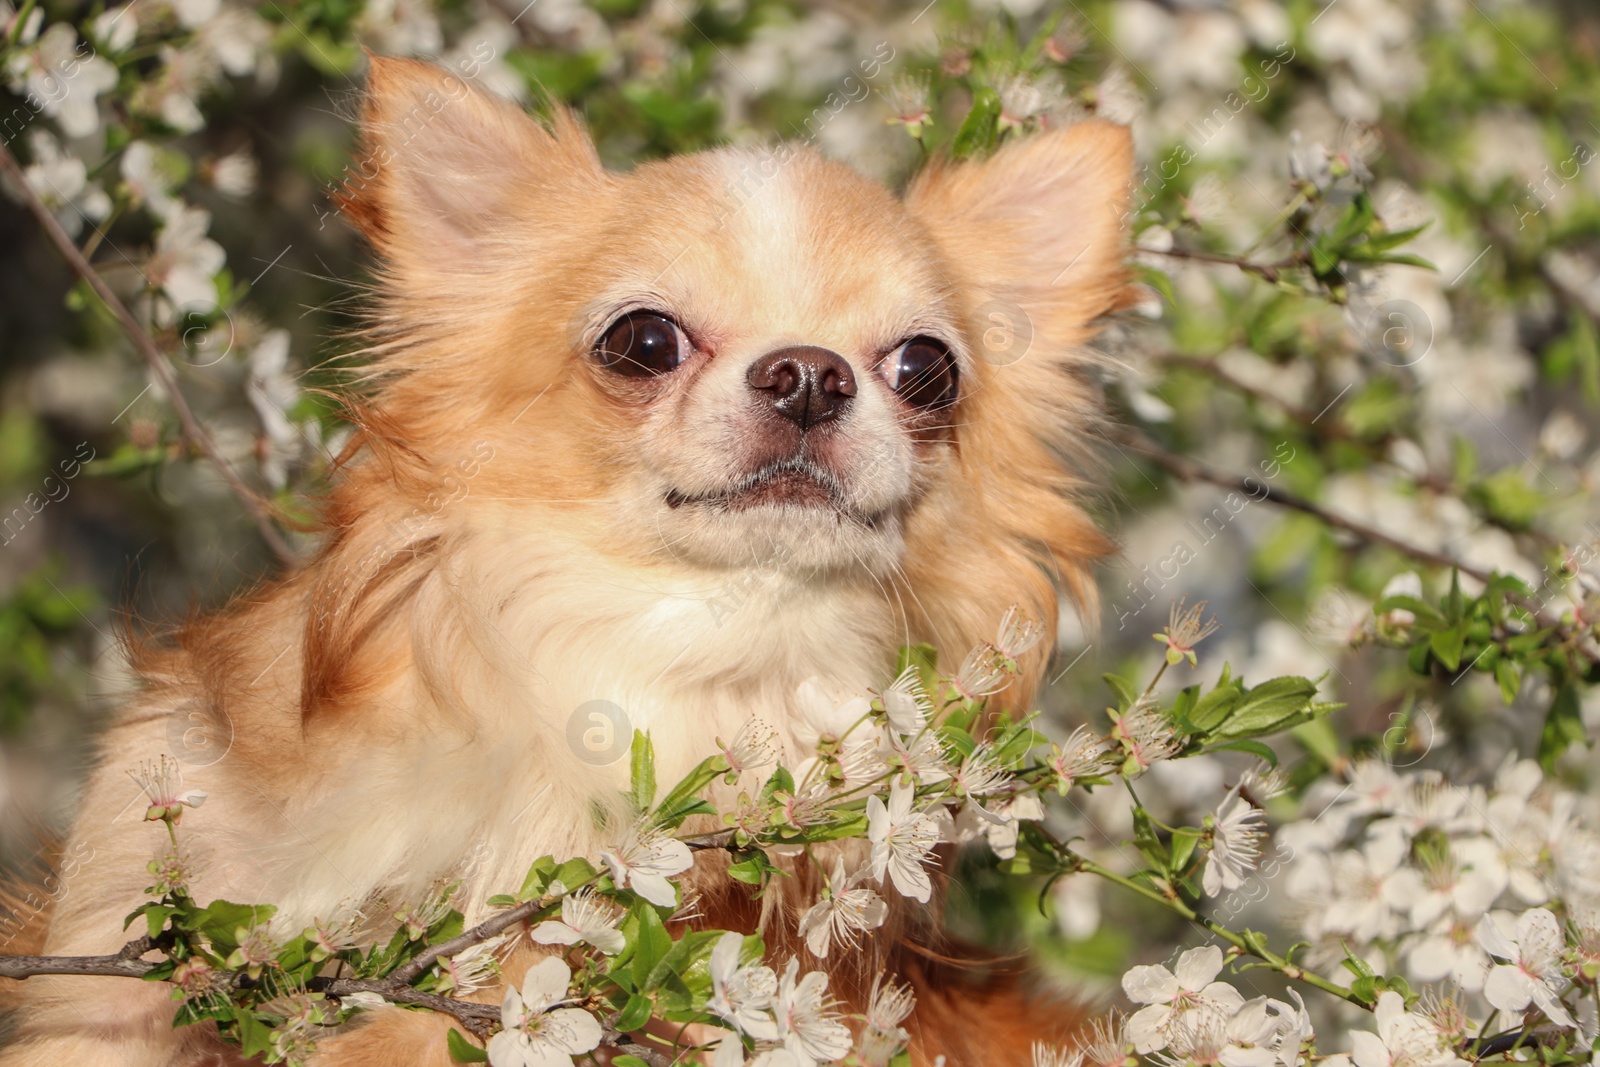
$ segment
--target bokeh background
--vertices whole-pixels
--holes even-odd
[[[1370,608],[1386,587],[1443,595],[1455,561],[1470,596],[1490,571],[1520,577],[1568,627],[1578,675],[1596,654],[1600,376],[1600,12],[1584,0],[1071,1],[489,0],[138,0],[126,5],[0,2],[0,133],[34,190],[155,341],[220,454],[273,509],[292,552],[309,554],[316,535],[300,532],[346,431],[323,391],[347,379],[370,259],[329,198],[348,160],[366,49],[438,58],[531,107],[555,98],[581,110],[611,167],[713,145],[798,139],[895,185],[933,152],[969,153],[1092,113],[1132,125],[1141,164],[1130,220],[1147,299],[1105,332],[1098,378],[1117,427],[1106,434],[1102,517],[1124,548],[1103,573],[1099,618],[1068,618],[1044,710],[1058,722],[1102,721],[1104,670],[1146,677],[1171,601],[1207,599],[1222,625],[1198,668],[1171,671],[1173,684],[1213,680],[1225,660],[1243,677],[1326,676],[1324,692],[1348,705],[1330,721],[1279,746],[1306,780],[1363,753],[1480,778],[1510,754],[1543,754],[1552,772],[1581,788],[1596,774],[1583,734],[1600,720],[1600,702],[1567,672],[1525,663],[1444,672],[1408,652]],[[0,859],[23,867],[68,819],[99,728],[130,684],[118,643],[122,626],[159,627],[226,598],[281,566],[236,496],[183,432],[166,390],[47,240],[10,179],[0,215]],[[972,858],[950,906],[959,929],[1003,948],[1032,947],[1050,973],[1079,988],[1114,981],[1132,961],[1166,957],[1178,928],[1074,879],[1049,887],[996,877],[992,859]],[[1195,822],[1239,764],[1205,756],[1154,769],[1140,788],[1144,801]],[[1101,790],[1086,808],[1057,816],[1111,865],[1130,830],[1124,799]],[[1026,358],[1026,324],[1001,322],[1000,348]],[[1276,892],[1253,905],[1266,921],[1294,901]]]

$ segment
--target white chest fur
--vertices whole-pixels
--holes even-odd
[[[733,577],[681,574],[650,581],[565,545],[506,534],[476,539],[433,572],[409,606],[413,669],[385,692],[376,726],[325,754],[330,769],[319,790],[278,808],[278,832],[252,838],[241,830],[219,890],[278,903],[287,931],[380,896],[396,902],[417,901],[443,880],[462,881],[458,902],[471,915],[491,893],[514,892],[531,862],[542,854],[590,856],[617,843],[597,826],[596,809],[616,808],[627,783],[627,742],[634,728],[651,734],[661,786],[670,785],[753,717],[767,720],[791,747],[799,686],[813,678],[842,698],[885,683],[899,621],[872,580],[824,581],[771,568]]]

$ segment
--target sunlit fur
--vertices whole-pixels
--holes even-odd
[[[1011,143],[984,162],[933,164],[899,197],[806,149],[768,167],[766,151],[725,149],[607,173],[577,120],[559,110],[548,126],[421,63],[374,59],[361,160],[345,204],[381,260],[370,379],[350,408],[358,431],[326,502],[322,547],[305,567],[137,652],[144,685],[108,734],[68,849],[93,849],[55,908],[43,946],[52,953],[114,952],[167,835],[150,823],[125,770],[174,747],[174,716],[200,715],[232,743],[224,759],[186,773],[211,798],[181,823],[199,897],[276,902],[282,934],[358,905],[375,914],[455,879],[470,922],[541,853],[591,855],[618,839],[625,760],[600,768],[574,758],[566,723],[585,701],[611,700],[652,736],[668,783],[755,714],[789,734],[798,686],[813,677],[842,698],[883,684],[896,646],[927,640],[951,670],[1015,602],[1053,628],[1062,594],[1093,613],[1092,562],[1110,547],[1080,506],[1096,410],[1083,347],[1095,321],[1128,302],[1120,228],[1131,164],[1127,131],[1092,121]],[[908,906],[860,952],[830,960],[840,995],[858,997],[880,965],[909,971],[918,984],[917,1063],[1024,1064],[1029,1042],[1073,1021],[1058,1011],[1033,1015],[1004,966],[951,964],[931,910]],[[755,356],[792,343],[827,346],[851,359],[863,386],[825,449],[844,509],[764,506],[736,512],[666,500],[729,487],[761,461],[766,444],[743,371]],[[149,1064],[223,1062],[201,1027],[171,1031],[167,988],[107,978],[31,979],[17,1015],[24,1039],[0,1064]],[[623,383],[594,365],[589,349],[608,321],[637,306],[669,311],[700,344],[693,362],[656,384]],[[902,406],[870,364],[888,345],[924,332],[945,337],[961,362],[959,404],[919,419]],[[444,1019],[391,1010],[321,1047],[320,1064],[445,1064]],[[789,931],[819,880],[806,869],[761,904],[714,871],[726,858],[709,854],[698,874],[705,923],[765,923],[775,956],[802,950]],[[1014,363],[986,358],[995,308],[1019,310],[1032,326],[1027,353]],[[1028,701],[1054,642],[1047,639],[1004,699]]]

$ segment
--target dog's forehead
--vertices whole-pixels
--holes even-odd
[[[744,333],[779,334],[822,343],[857,343],[939,314],[947,290],[927,235],[889,191],[844,166],[824,160],[812,151],[722,150],[660,164],[655,179],[674,192],[681,214],[652,222],[666,266],[652,284],[692,312],[706,316],[714,327]]]

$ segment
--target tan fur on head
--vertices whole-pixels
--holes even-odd
[[[579,120],[559,109],[548,125],[428,64],[374,58],[359,160],[343,193],[346,210],[381,255],[368,388],[351,405],[358,432],[325,503],[323,546],[314,562],[141,653],[146,690],[112,729],[69,848],[93,847],[96,861],[59,900],[46,941],[49,952],[114,952],[163,836],[129,819],[128,768],[172,749],[174,716],[230,738],[225,757],[188,765],[189,783],[211,796],[183,825],[198,897],[272,901],[287,932],[358,906],[375,913],[454,880],[470,922],[544,853],[594,855],[622,834],[625,761],[592,760],[576,742],[593,701],[615,705],[655,740],[660,780],[670,783],[756,715],[778,730],[791,768],[826,724],[831,703],[884,684],[895,647],[927,640],[952,669],[1015,602],[1053,629],[1059,594],[1093,608],[1092,563],[1111,547],[1083,510],[1089,445],[1098,418],[1085,347],[1096,320],[1129,302],[1119,226],[1131,164],[1127,131],[1089,122],[1004,146],[987,161],[935,164],[900,198],[816,153],[726,149],[605,172]],[[864,991],[877,964],[910,970],[928,1007],[915,1050],[918,1064],[1026,1063],[1025,998],[993,963],[952,969],[933,911],[897,902],[895,919],[862,952],[827,961],[847,997]],[[22,1048],[0,1062],[198,1063],[196,1030],[173,1036],[165,991],[90,978],[26,983]],[[765,903],[754,902],[707,857],[697,872],[711,925],[770,923],[774,949],[798,953],[791,924],[822,882],[806,869]],[[326,1063],[446,1063],[439,1022],[380,1012],[378,1020],[327,1045]],[[616,323],[633,313],[657,315],[681,362],[657,375],[623,375],[601,352]],[[919,396],[896,369],[915,341],[931,380],[960,390]],[[985,331],[1025,322],[1031,341],[1021,359],[997,359]],[[1006,700],[1028,702],[1051,650],[1045,643]]]

